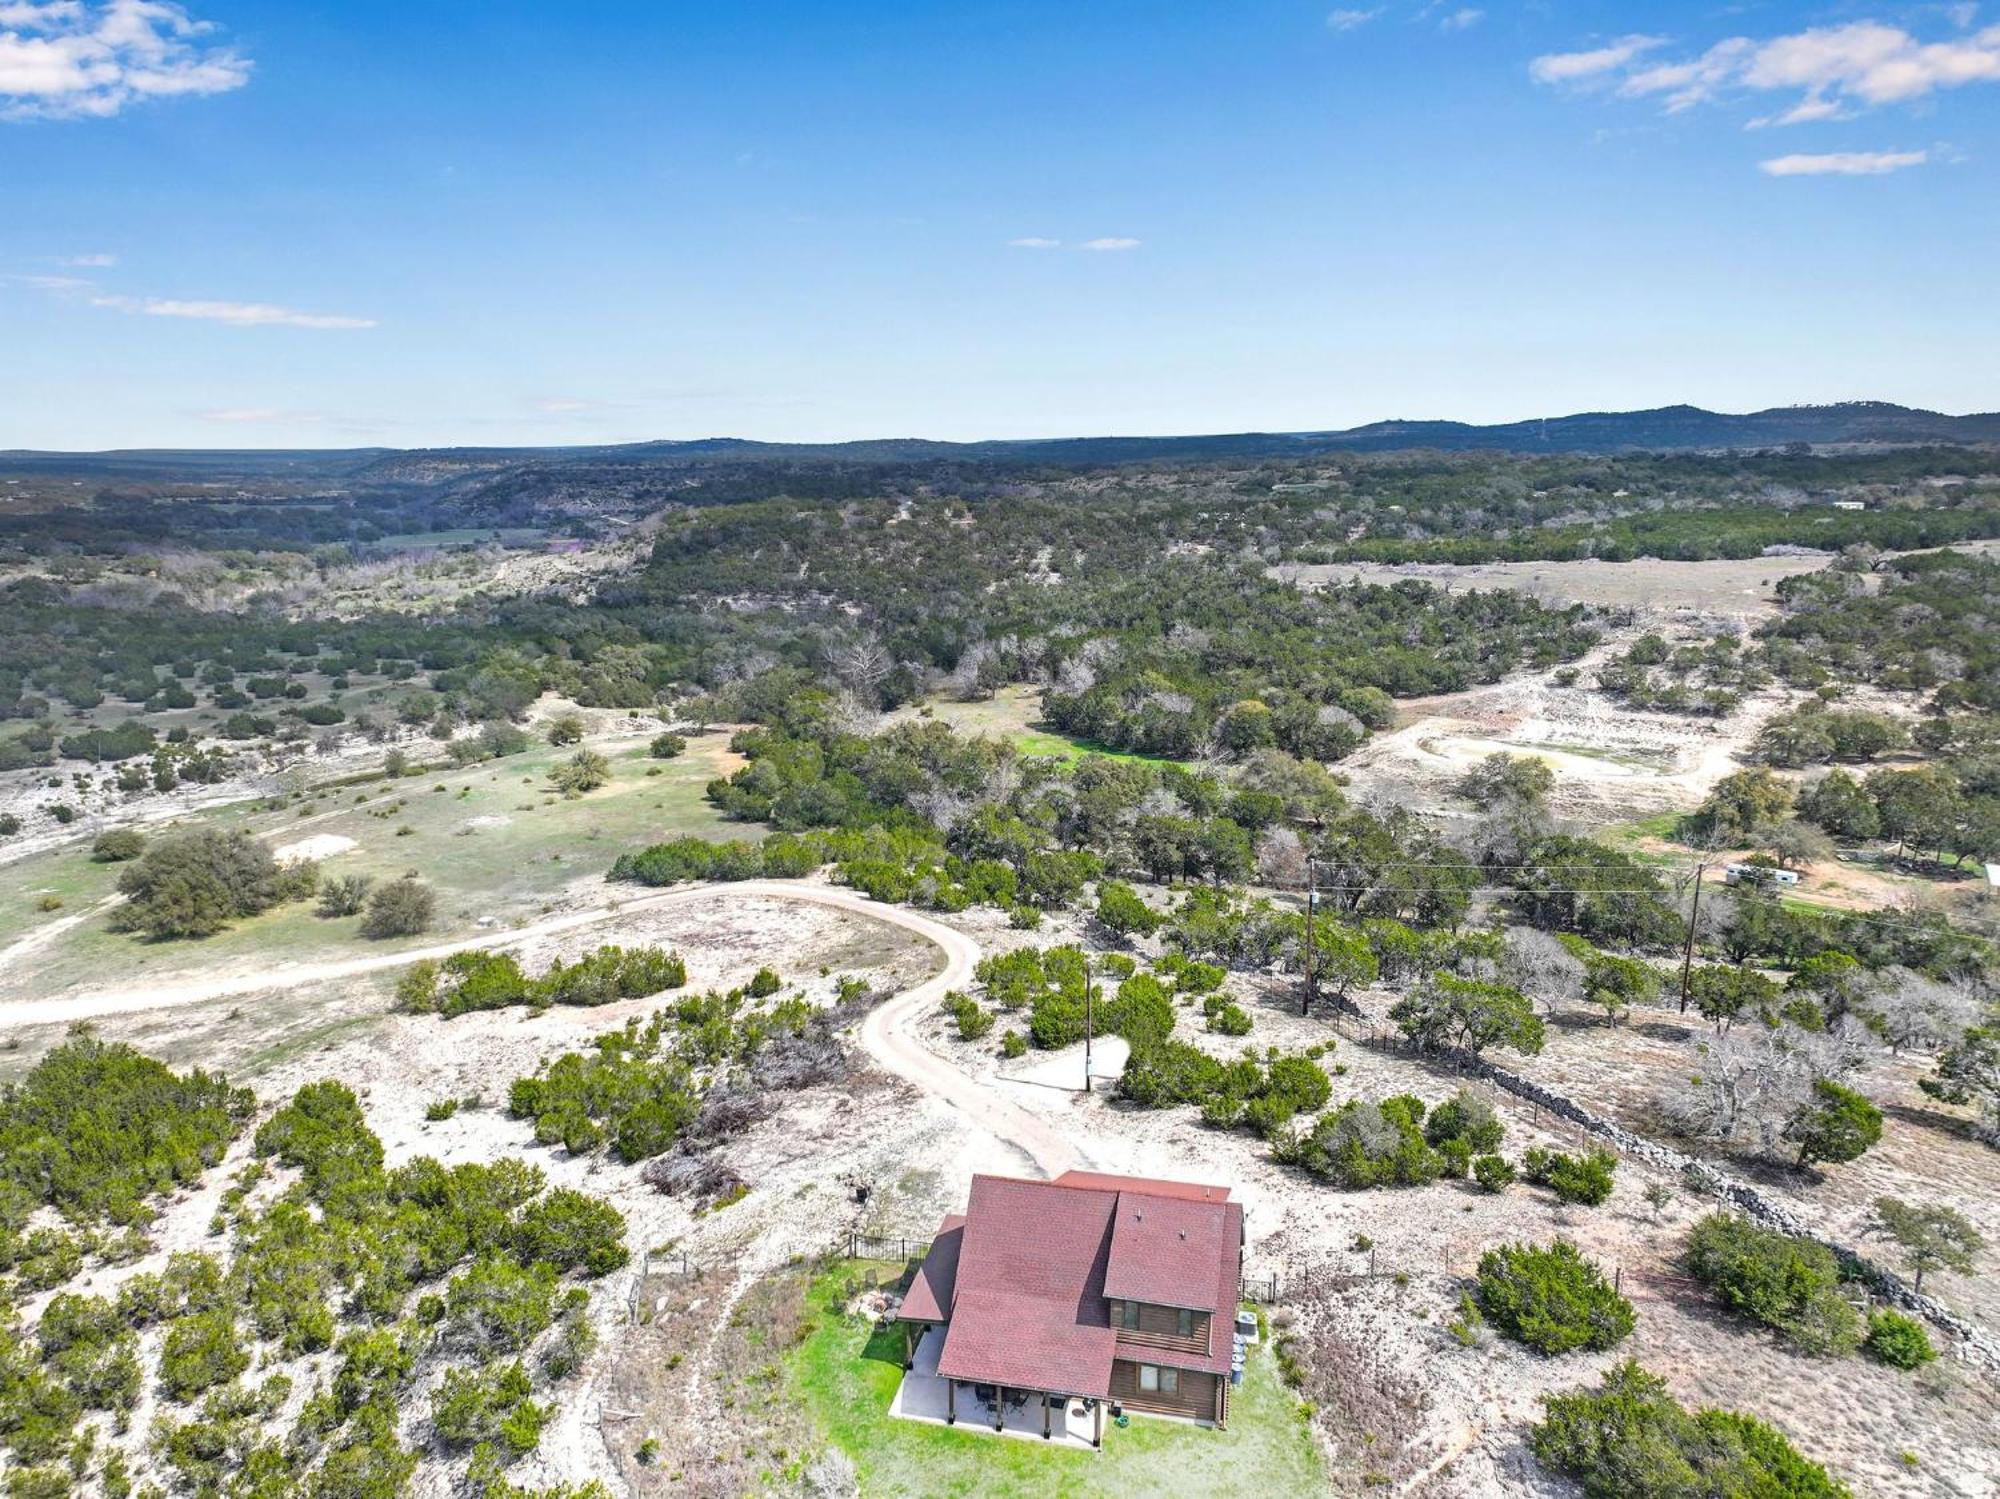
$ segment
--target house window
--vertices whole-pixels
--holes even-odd
[[[1134,1301],[1126,1300],[1121,1305],[1121,1320],[1123,1328],[1137,1330],[1140,1324],[1139,1320],[1140,1304]]]
[[[1180,1309],[1177,1313],[1177,1333],[1183,1337],[1193,1336],[1194,1326],[1194,1315],[1192,1311],[1187,1309]]]
[[[1143,1364],[1138,1366],[1138,1381],[1141,1392],[1175,1394],[1178,1388],[1178,1370]]]

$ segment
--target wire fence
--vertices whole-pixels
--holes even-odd
[[[932,1244],[931,1239],[900,1236],[871,1234],[850,1230],[845,1237],[847,1258],[907,1261],[928,1255]]]

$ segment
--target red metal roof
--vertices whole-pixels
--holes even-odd
[[[1079,1325],[1071,1309],[1058,1302],[1018,1296],[1003,1290],[961,1290],[949,1324],[937,1368],[943,1377],[1023,1389],[1046,1390],[1069,1395],[1108,1397],[1116,1342],[1109,1325]]]
[[[1109,1297],[1175,1307],[1233,1313],[1237,1298],[1233,1285],[1225,1299],[1219,1299],[1217,1266],[1235,1258],[1237,1243],[1229,1221],[1231,1205],[1122,1191],[1118,1192],[1104,1292]]]
[[[901,1320],[940,1322],[947,1320],[953,1300],[965,1218],[961,1215],[947,1215],[941,1222],[930,1249],[901,1305],[898,1315]]]
[[[1218,1203],[1227,1201],[1231,1195],[1229,1187],[1188,1183],[1070,1169],[1055,1179],[1054,1185],[1117,1192],[1134,1192],[1156,1197],[1166,1197]]]
[[[947,1378],[1080,1395],[1108,1395],[1112,1359],[1121,1351],[1108,1317],[1107,1296],[1214,1312],[1217,1317],[1206,1356],[1129,1349],[1125,1356],[1227,1374],[1230,1354],[1229,1322],[1237,1302],[1242,1210],[1220,1188],[1073,1172],[1052,1183],[976,1175],[964,1217],[947,1217],[898,1314],[905,1320],[948,1323],[938,1371]]]

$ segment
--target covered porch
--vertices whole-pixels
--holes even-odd
[[[1087,1401],[1045,1391],[987,1386],[942,1377],[937,1370],[946,1330],[939,1324],[924,1327],[916,1340],[900,1386],[890,1406],[891,1416],[1088,1450],[1101,1448],[1106,1414],[1104,1400]]]

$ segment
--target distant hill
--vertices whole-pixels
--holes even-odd
[[[724,438],[577,447],[297,450],[130,450],[85,454],[0,450],[0,469],[8,472],[117,474],[156,480],[197,472],[262,478],[320,476],[430,482],[450,474],[524,465],[639,466],[809,460],[870,464],[947,461],[1091,466],[1129,462],[1302,456],[1336,452],[1477,451],[1568,453],[1758,449],[1792,445],[2000,444],[2000,413],[1950,415],[1881,402],[1855,402],[1728,414],[1682,405],[1632,412],[1584,413],[1496,425],[1434,420],[1382,421],[1351,429],[1308,432],[1044,439],[956,443],[919,439],[874,439],[832,444],[791,444]]]

